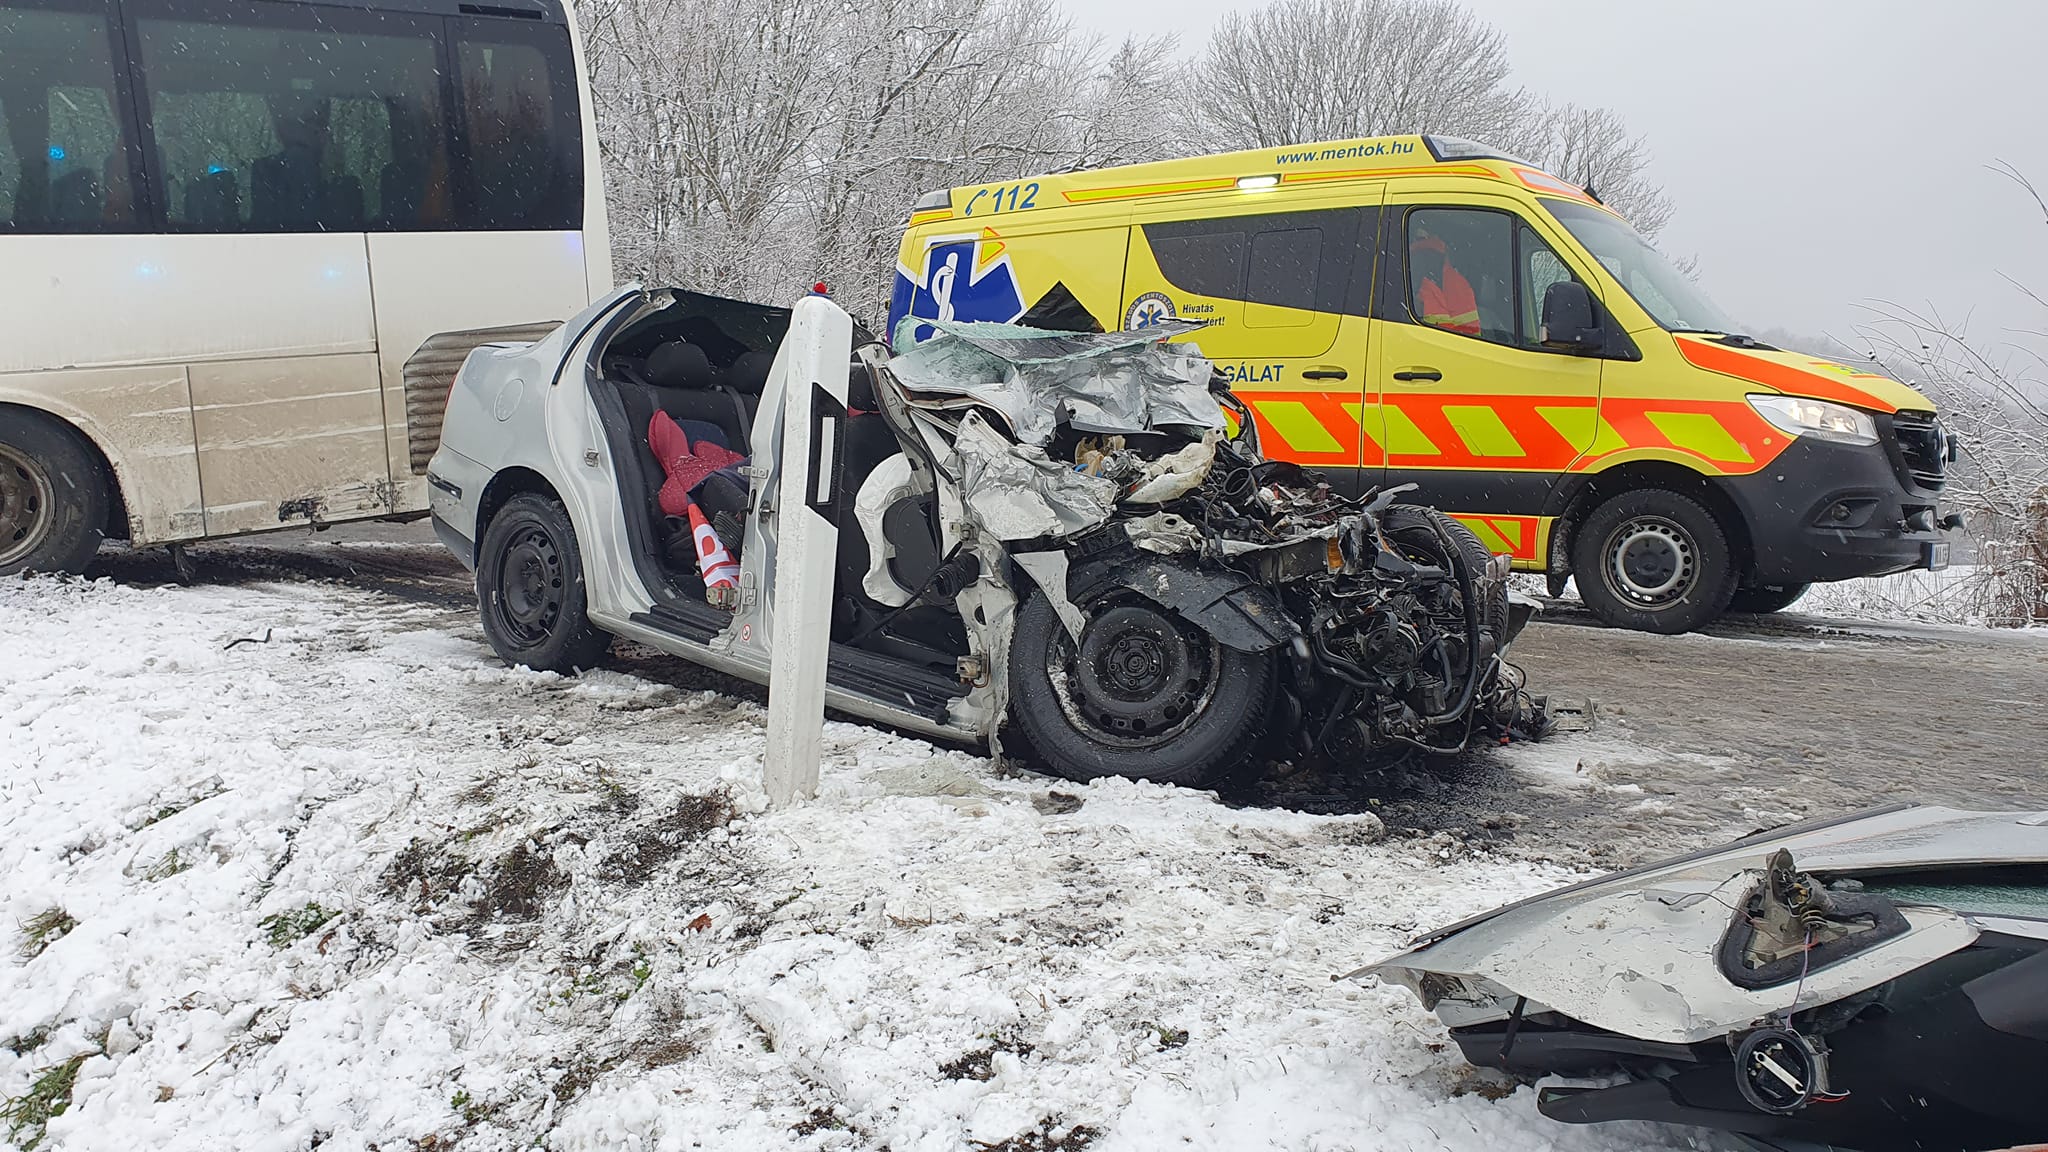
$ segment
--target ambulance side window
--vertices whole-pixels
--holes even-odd
[[[1378,208],[1327,209],[1230,217],[1213,217],[1143,224],[1139,228],[1164,278],[1177,290],[1193,295],[1326,313],[1364,312],[1365,294],[1353,285],[1352,267],[1355,254],[1366,258],[1363,267],[1370,270],[1369,248],[1361,252],[1361,236],[1367,245],[1377,230]]]
[[[1241,220],[1196,220],[1143,227],[1162,274],[1175,288],[1196,295],[1234,300],[1243,298],[1247,241]]]
[[[1481,209],[1427,208],[1409,212],[1405,230],[1409,309],[1414,319],[1425,325],[1501,344],[1519,344],[1515,303],[1514,219],[1505,213]]]
[[[1524,347],[1543,349],[1541,311],[1546,292],[1553,284],[1576,279],[1567,266],[1530,226],[1523,224],[1518,231],[1518,265],[1520,276],[1519,290],[1521,319],[1520,342]]]

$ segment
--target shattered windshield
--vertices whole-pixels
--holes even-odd
[[[1711,301],[1697,283],[1677,268],[1621,218],[1606,210],[1569,200],[1543,198],[1544,206],[1603,266],[1650,315],[1665,330],[1725,333],[1737,331],[1730,319]]]

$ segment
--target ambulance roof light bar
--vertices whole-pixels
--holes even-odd
[[[1455,136],[1432,134],[1423,134],[1422,139],[1434,158],[1439,162],[1489,159],[1509,161],[1515,163],[1534,166],[1529,160],[1479,142]]]

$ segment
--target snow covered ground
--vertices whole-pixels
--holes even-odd
[[[0,581],[0,1098],[11,1099],[15,1148],[37,1137],[36,1109],[71,1101],[47,1126],[43,1149],[891,1149],[902,1152],[972,1149],[1627,1149],[1707,1146],[1673,1129],[1557,1126],[1535,1113],[1533,1092],[1471,1071],[1408,994],[1330,977],[1397,949],[1409,934],[1573,879],[1560,869],[1470,854],[1435,840],[1385,840],[1375,818],[1228,808],[1209,795],[1118,782],[1082,787],[1004,773],[983,758],[849,724],[828,724],[822,796],[792,810],[767,812],[757,786],[765,710],[747,702],[607,672],[572,680],[502,668],[463,614],[324,584],[167,588],[35,579]]]

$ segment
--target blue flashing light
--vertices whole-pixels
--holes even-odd
[[[48,147],[48,159],[61,161],[67,157],[67,151],[62,145],[53,144]]]

